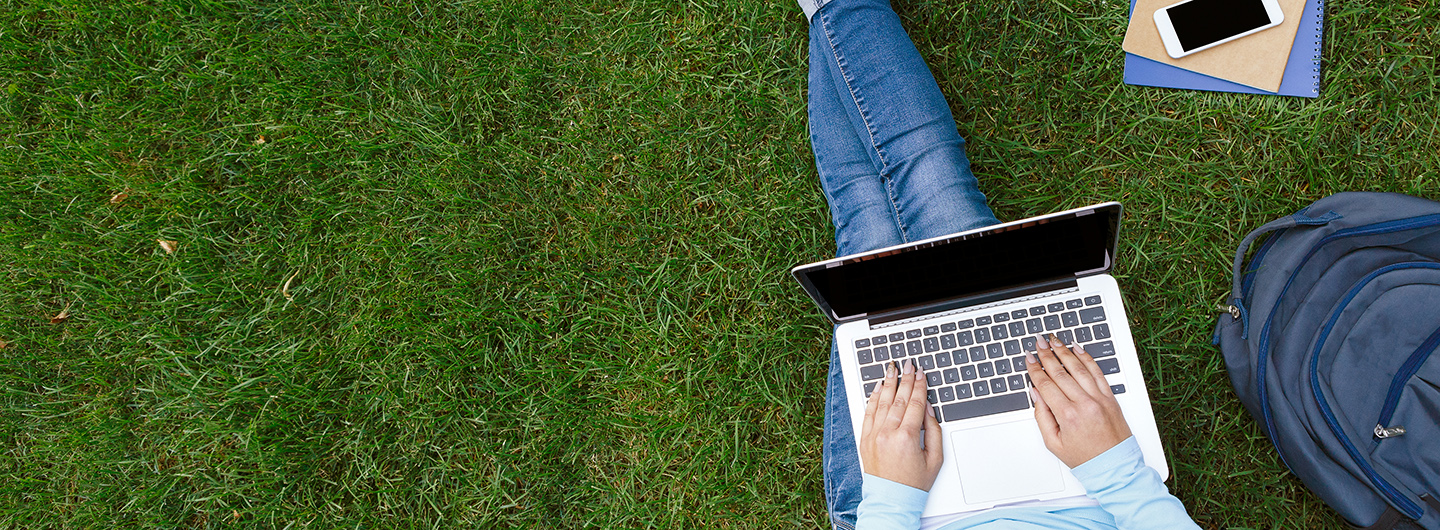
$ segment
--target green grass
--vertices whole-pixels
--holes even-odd
[[[785,273],[790,266],[832,255],[831,229],[810,155],[805,116],[806,27],[788,0],[506,2],[0,1],[0,341],[0,527],[822,527],[820,437],[829,327]],[[1171,486],[1205,528],[1341,528],[1343,523],[1288,473],[1233,395],[1218,351],[1208,345],[1215,306],[1227,290],[1230,253],[1246,231],[1335,191],[1386,190],[1440,198],[1437,7],[1431,2],[1337,1],[1328,9],[1323,96],[1314,100],[1161,90],[1121,84],[1125,2],[974,2],[900,1],[901,14],[951,102],[985,192],[1003,220],[1109,199],[1128,207],[1118,269],[1173,472]],[[155,240],[179,242],[170,255]]]

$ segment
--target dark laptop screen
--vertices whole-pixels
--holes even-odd
[[[936,241],[918,246],[850,259],[840,263],[797,272],[829,306],[840,320],[863,314],[873,314],[914,305],[965,297],[991,291],[1060,278],[1074,278],[1075,273],[1108,268],[1107,252],[1111,251],[1118,225],[1119,205],[1095,209],[1091,214],[1070,214]]]

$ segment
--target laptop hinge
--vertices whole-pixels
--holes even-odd
[[[940,313],[956,309],[1047,292],[1079,288],[1075,277],[1068,277],[1012,288],[985,292],[977,295],[912,306],[878,314],[869,318],[871,327],[895,321],[909,319],[934,313]]]

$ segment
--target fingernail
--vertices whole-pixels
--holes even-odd
[[[1046,350],[1050,348],[1048,341],[1045,337],[1038,337],[1036,343],[1037,349]]]
[[[1026,358],[1027,364],[1037,364],[1038,360],[1035,352],[1026,352]]]
[[[885,375],[888,379],[892,374],[892,364],[890,363],[885,363],[884,366],[885,371]]]
[[[927,409],[927,415],[933,418],[935,417],[934,407],[926,407]]]
[[[912,362],[906,362],[902,367],[902,373],[907,375],[913,372]]]
[[[1058,339],[1054,334],[1049,334],[1049,340],[1052,347],[1057,348],[1063,346],[1063,342]]]

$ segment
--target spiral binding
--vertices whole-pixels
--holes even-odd
[[[1315,22],[1318,36],[1314,41],[1312,79],[1312,94],[1318,97],[1320,89],[1321,79],[1323,36],[1323,28],[1325,0],[1318,0],[1316,4],[1316,13]]]

